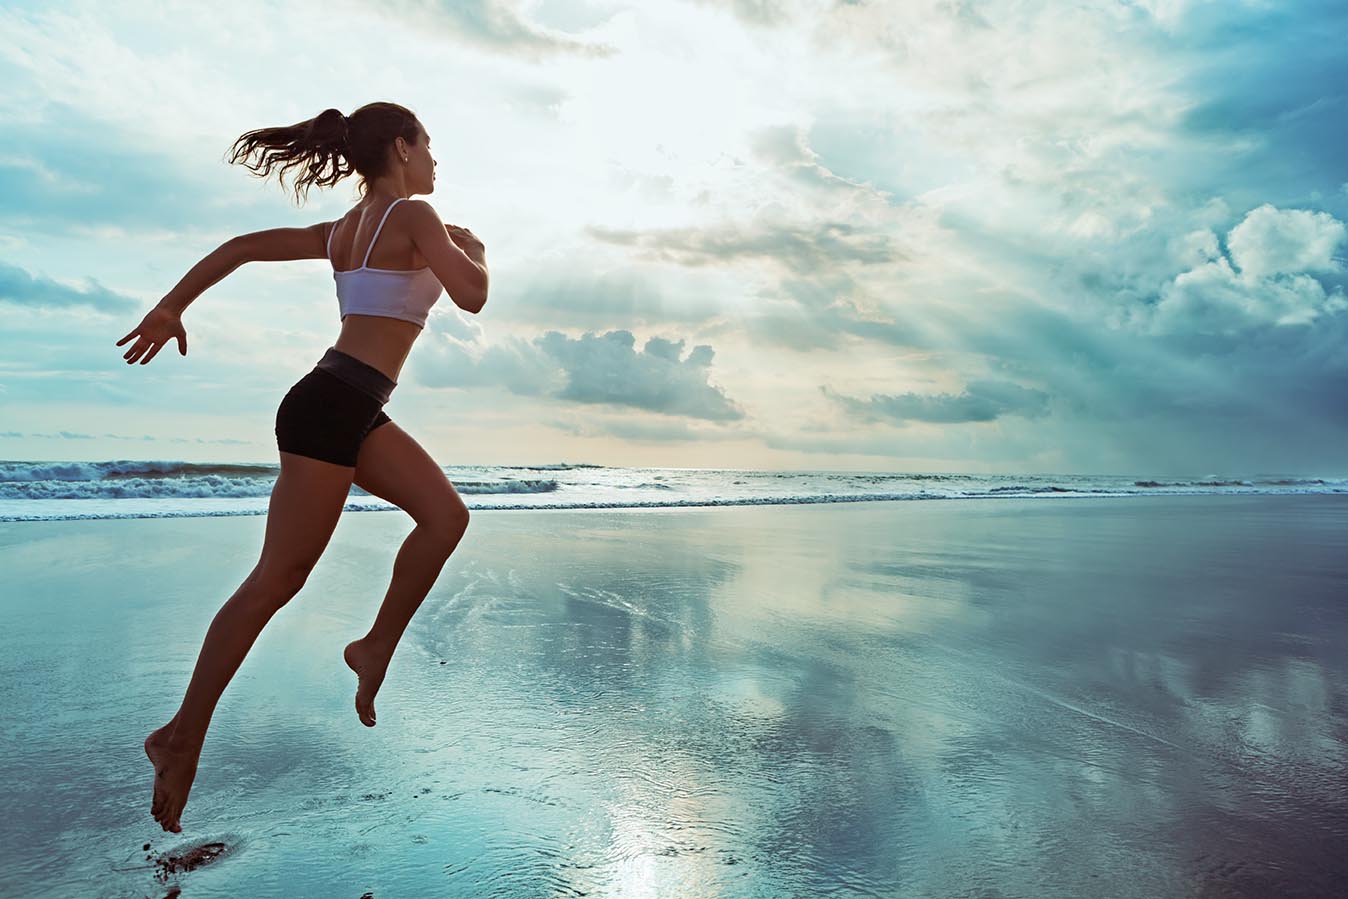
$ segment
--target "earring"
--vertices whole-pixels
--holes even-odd
[[[406,157],[402,157],[402,160],[405,164],[408,160],[408,158]]]

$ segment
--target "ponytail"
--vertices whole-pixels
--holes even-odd
[[[355,172],[361,174],[360,193],[364,197],[370,182],[386,173],[389,165],[388,150],[397,136],[416,146],[423,132],[419,121],[411,111],[395,103],[375,102],[361,107],[348,118],[335,108],[328,108],[312,119],[293,125],[258,129],[244,133],[231,146],[228,163],[241,163],[253,173],[265,179],[278,167],[278,182],[284,187],[285,174],[298,167],[302,171],[292,179],[295,199],[301,203],[306,200],[309,187],[313,185],[329,187]]]

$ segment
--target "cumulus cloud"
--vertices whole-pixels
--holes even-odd
[[[1250,278],[1304,272],[1337,272],[1343,266],[1334,258],[1336,250],[1345,237],[1345,225],[1328,213],[1297,209],[1280,210],[1268,203],[1250,211],[1229,234],[1228,245],[1232,259],[1243,275]]]
[[[832,396],[855,417],[867,422],[882,421],[901,424],[912,421],[949,424],[992,421],[1007,415],[1016,415],[1028,418],[1039,417],[1048,414],[1048,393],[1011,383],[988,380],[969,381],[963,392],[958,394],[930,394],[906,393],[894,395],[875,394],[865,401],[835,393],[826,387],[820,389]]]
[[[641,351],[635,350],[635,338],[630,331],[618,330],[599,335],[587,333],[578,338],[571,338],[557,331],[546,332],[538,342],[539,348],[560,363],[568,373],[568,383],[557,397],[583,403],[614,403],[663,413],[717,421],[739,420],[745,413],[719,388],[707,382],[707,374],[715,352],[709,344],[696,345],[683,357],[684,340],[675,342],[659,337],[649,337]]]
[[[578,338],[550,330],[531,340],[511,338],[487,346],[478,332],[471,341],[446,335],[419,355],[413,372],[420,383],[443,387],[500,386],[516,394],[545,397],[583,404],[609,404],[678,416],[722,422],[744,419],[745,411],[707,378],[715,350],[708,344],[699,344],[684,355],[685,341],[651,336],[638,351],[635,336],[625,329],[598,334],[587,332]]]
[[[1296,209],[1280,210],[1267,203],[1249,212],[1227,235],[1229,258],[1221,253],[1216,235],[1209,231],[1192,232],[1179,241],[1180,252],[1199,263],[1162,286],[1157,304],[1137,317],[1146,329],[1155,334],[1199,333],[1233,335],[1257,327],[1309,325],[1321,317],[1348,309],[1348,300],[1339,286],[1330,291],[1310,273],[1335,273],[1343,269],[1334,254],[1346,235],[1344,224],[1327,213]]]

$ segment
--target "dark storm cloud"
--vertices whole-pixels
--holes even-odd
[[[1348,198],[1331,194],[1348,179],[1342,148],[1348,144],[1348,55],[1343,50],[1344,36],[1348,34],[1348,3],[1324,2],[1199,6],[1186,16],[1171,39],[1174,52],[1187,56],[1188,74],[1178,86],[1198,101],[1182,117],[1180,129],[1199,138],[1219,138],[1224,152],[1213,154],[1208,167],[1189,172],[1195,180],[1229,190],[1247,205],[1266,200],[1278,204],[1304,202],[1311,191],[1319,190],[1342,211]]]

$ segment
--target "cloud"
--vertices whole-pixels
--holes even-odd
[[[663,444],[671,442],[694,442],[744,439],[747,435],[738,431],[718,428],[691,428],[687,422],[663,420],[654,421],[630,418],[604,417],[584,417],[573,421],[554,419],[543,422],[549,426],[580,437],[616,437],[637,442]]]
[[[1345,237],[1345,226],[1328,213],[1296,209],[1280,210],[1267,203],[1248,213],[1243,221],[1230,231],[1228,241],[1231,257],[1244,276],[1254,278],[1278,274],[1318,271],[1339,272],[1343,267],[1333,256]]]
[[[610,404],[669,415],[723,422],[743,419],[746,412],[707,379],[714,352],[712,346],[700,343],[683,356],[685,342],[653,336],[637,351],[632,331],[615,330],[600,334],[589,332],[575,338],[551,329],[530,341],[514,337],[489,346],[480,340],[480,330],[469,341],[448,335],[430,344],[413,365],[417,382],[434,387],[498,386],[520,395],[544,397],[581,404]]]
[[[5,121],[6,150],[0,153],[0,225],[21,234],[51,235],[66,239],[79,234],[119,242],[124,248],[149,237],[179,242],[202,232],[221,236],[276,226],[276,206],[261,196],[237,195],[244,170],[221,177],[215,160],[204,152],[194,164],[191,157],[166,149],[143,133],[129,134],[87,111],[50,98],[30,120]],[[231,137],[222,137],[217,153],[223,153]],[[80,89],[73,86],[61,93],[80,96]]]
[[[876,190],[872,185],[842,177],[820,162],[820,155],[810,148],[805,128],[795,124],[762,128],[752,135],[750,146],[755,158],[776,168],[802,187],[856,194],[861,197],[869,195],[888,198],[889,192]]]
[[[538,61],[560,53],[592,57],[607,57],[617,52],[616,48],[580,40],[569,35],[550,31],[524,17],[517,8],[521,4],[500,0],[381,0],[368,6],[398,20],[415,22],[420,27],[441,27],[458,38],[486,49],[510,54],[525,60]]]
[[[1255,197],[1289,203],[1342,178],[1342,147],[1348,143],[1348,96],[1336,87],[1348,81],[1348,57],[1331,35],[1348,34],[1348,6],[1334,0],[1310,0],[1295,4],[1195,4],[1173,44],[1182,75],[1176,87],[1193,100],[1185,105],[1175,138],[1197,138],[1220,150],[1197,165],[1176,171],[1193,186],[1224,185],[1247,206]]]
[[[635,350],[635,338],[629,330],[614,330],[598,336],[588,332],[576,340],[556,331],[547,331],[537,343],[541,350],[559,361],[570,378],[558,397],[584,403],[615,403],[662,413],[718,421],[738,420],[745,416],[744,411],[726,397],[721,389],[708,383],[706,377],[715,352],[709,344],[697,345],[682,359],[684,340],[674,342],[658,337],[649,337],[641,351]]]
[[[586,229],[591,236],[613,244],[643,250],[646,258],[697,267],[749,259],[766,259],[776,262],[791,271],[804,274],[850,262],[869,264],[891,263],[905,259],[904,254],[893,245],[891,235],[865,229],[847,222],[826,220],[803,225],[769,222],[746,226],[735,225],[637,230],[591,226]]]
[[[107,433],[96,435],[61,430],[56,432],[18,432],[14,431],[0,432],[0,437],[76,440],[113,439],[122,440],[192,442],[206,444],[233,445],[251,445],[252,441],[242,440],[234,438],[191,438],[176,436],[164,436],[142,435],[135,436]]]
[[[1215,234],[1205,230],[1188,234],[1179,244],[1186,256],[1205,260],[1163,286],[1155,308],[1140,310],[1134,318],[1153,334],[1198,333],[1233,335],[1258,327],[1309,325],[1321,317],[1348,309],[1348,299],[1340,286],[1331,292],[1308,272],[1339,272],[1343,268],[1333,255],[1345,238],[1345,225],[1327,213],[1302,210],[1280,210],[1266,203],[1248,213],[1227,235],[1230,258],[1222,255]]]
[[[540,260],[513,278],[502,279],[492,287],[496,321],[507,319],[520,325],[582,329],[596,321],[628,326],[674,323],[688,326],[706,321],[721,310],[715,294],[676,292],[667,282],[632,265],[624,264],[606,269],[609,260],[598,258],[598,254],[576,252],[559,261]]]
[[[696,0],[700,5],[729,9],[739,21],[752,26],[774,27],[786,24],[794,19],[797,11],[792,8],[793,4],[784,0]]]
[[[118,314],[143,308],[144,304],[141,300],[109,290],[92,278],[86,278],[88,285],[83,288],[72,287],[41,275],[35,276],[16,266],[0,262],[0,302],[9,302],[41,309],[67,308],[75,306],[86,306],[101,312]]]
[[[907,393],[895,395],[876,394],[865,401],[837,394],[825,386],[820,389],[832,396],[852,414],[863,421],[952,423],[987,422],[1008,415],[1018,415],[1030,419],[1048,414],[1048,393],[1007,382],[977,380],[969,382],[961,394],[927,394]]]

